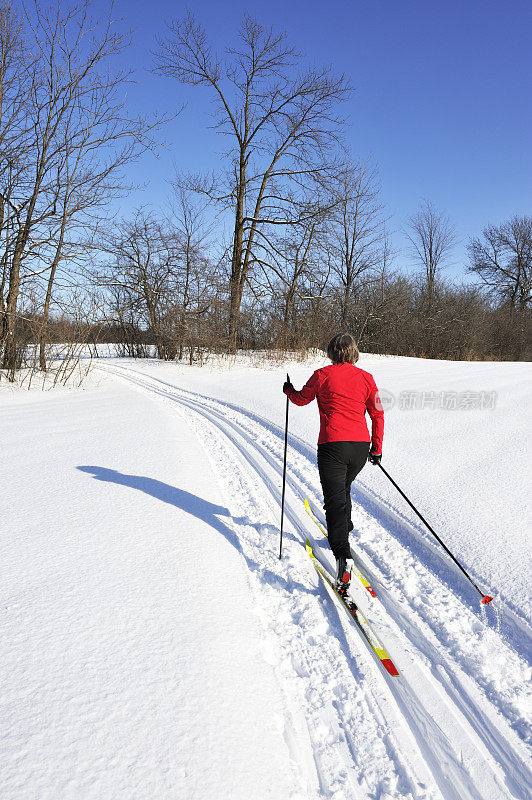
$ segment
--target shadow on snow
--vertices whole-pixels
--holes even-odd
[[[254,523],[247,517],[233,517],[228,508],[213,503],[187,491],[155,479],[144,476],[125,474],[113,469],[97,466],[82,465],[75,468],[92,476],[95,480],[125,486],[142,492],[162,502],[169,504],[202,521],[216,530],[241,554],[250,569],[259,573],[261,579],[268,583],[292,591],[295,587],[308,593],[309,589],[301,584],[265,568],[257,562],[246,555],[236,532],[219,518],[225,517],[238,525],[247,525],[257,529],[257,536],[266,528],[273,533],[279,533],[274,526]],[[285,538],[296,539],[292,534],[285,532]]]

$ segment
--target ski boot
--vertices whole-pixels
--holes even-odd
[[[344,597],[347,593],[351,580],[351,572],[354,565],[352,558],[339,558],[336,562],[336,574],[334,587],[337,593]]]

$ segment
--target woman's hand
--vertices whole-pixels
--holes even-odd
[[[295,389],[290,381],[291,380],[288,380],[284,382],[283,387],[283,393],[287,394],[287,392],[291,389]]]

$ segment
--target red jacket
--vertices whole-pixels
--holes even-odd
[[[371,450],[376,453],[381,454],[384,423],[384,417],[382,407],[375,382],[371,374],[349,363],[338,363],[316,370],[300,392],[290,388],[286,393],[293,404],[301,406],[306,405],[316,398],[320,414],[320,431],[318,444],[337,441],[371,441],[364,414],[367,410],[372,422]]]

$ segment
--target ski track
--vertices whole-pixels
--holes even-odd
[[[315,537],[317,530],[302,508],[306,496],[320,517],[314,450],[299,440],[292,451],[285,503],[287,526],[283,560],[277,560],[283,430],[234,404],[204,397],[124,365],[108,364],[97,367],[172,405],[194,429],[218,475],[232,516],[233,542],[249,566],[257,612],[265,626],[264,656],[275,666],[287,705],[282,732],[309,796],[347,800],[499,800],[529,797],[532,775],[527,747],[529,698],[524,691],[531,671],[512,639],[526,651],[527,626],[507,607],[493,615],[452,593],[458,579],[429,541],[423,541],[422,558],[404,543],[405,529],[417,527],[358,484],[353,506],[360,559],[380,597],[372,602],[364,589],[354,586],[357,602],[384,642],[401,673],[398,679],[387,675],[343,610],[330,600],[302,546],[307,535],[323,563],[332,563],[330,551]],[[443,582],[433,573],[443,563]]]

